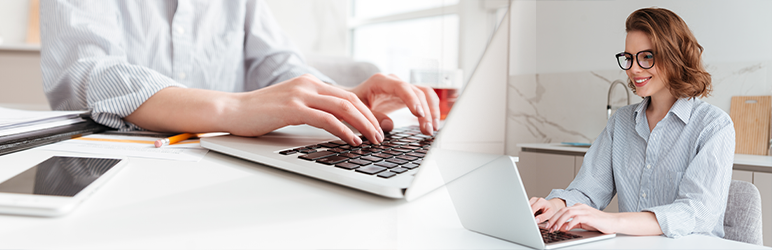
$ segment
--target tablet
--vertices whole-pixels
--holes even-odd
[[[98,158],[76,157],[55,156],[45,160],[34,166],[10,178],[0,182],[0,213],[37,216],[60,216],[68,213],[94,192],[106,181],[116,173],[129,161],[125,158]]]

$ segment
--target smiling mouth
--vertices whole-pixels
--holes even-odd
[[[653,77],[649,77],[647,78],[643,78],[635,79],[634,81],[636,86],[639,87],[643,86]]]

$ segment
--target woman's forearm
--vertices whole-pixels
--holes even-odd
[[[650,212],[627,212],[625,213],[618,213],[619,223],[617,233],[632,235],[646,236],[649,235],[659,235],[663,234],[662,230],[660,226],[654,213]]]
[[[123,119],[145,129],[166,132],[191,132],[195,133],[208,132],[229,132],[227,126],[229,118],[233,117],[238,108],[239,102],[239,94],[199,89],[190,89],[174,87],[169,87],[159,91],[148,99],[130,115]]]

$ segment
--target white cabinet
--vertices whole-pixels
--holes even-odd
[[[527,193],[528,197],[545,197],[550,193],[552,189],[559,189],[566,188],[574,178],[574,170],[575,156],[528,152],[520,152],[517,166]]]
[[[753,183],[753,172],[749,171],[739,170],[733,170],[732,173],[732,179],[734,180],[738,180],[745,181],[751,183]]]
[[[762,228],[764,245],[772,247],[772,173],[753,172],[753,182],[757,187],[760,191],[762,200],[762,218],[763,224]]]
[[[578,173],[582,165],[584,158],[583,156],[567,155],[533,152],[520,152],[519,156],[518,169],[529,197],[546,197],[552,189],[563,189],[567,187]],[[618,206],[616,194],[604,211],[609,212],[618,212]]]

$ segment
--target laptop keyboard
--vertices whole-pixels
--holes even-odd
[[[390,133],[385,133],[384,142],[379,145],[370,143],[365,137],[361,137],[363,143],[358,146],[351,146],[341,140],[330,141],[281,151],[278,154],[287,155],[298,155],[297,159],[312,161],[321,164],[334,166],[343,170],[354,171],[361,174],[372,175],[387,179],[407,172],[420,166],[423,158],[431,147],[434,137],[422,134],[417,126],[393,129]]]
[[[582,236],[565,232],[557,231],[551,233],[546,229],[540,228],[541,234],[544,242],[547,243],[551,243],[560,241],[573,239],[578,238],[582,238]]]

